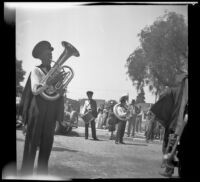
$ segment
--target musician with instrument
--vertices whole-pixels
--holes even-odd
[[[96,119],[98,114],[97,111],[97,105],[96,101],[92,98],[93,96],[93,92],[91,91],[87,91],[86,93],[88,98],[85,102],[82,110],[82,117],[85,123],[85,139],[88,139],[89,131],[88,133],[89,124],[91,123],[92,138],[95,140],[99,140],[98,139],[96,136],[95,119]]]
[[[165,167],[165,171],[162,173],[159,173],[164,176],[171,177],[174,172],[174,167],[178,167],[178,163],[174,160],[177,158],[177,147],[180,141],[181,136],[185,126],[187,122],[187,114],[185,114],[185,109],[188,102],[188,78],[187,73],[181,73],[176,76],[176,81],[174,87],[171,88],[167,90],[161,98],[152,106],[151,111],[158,119],[159,122],[165,127],[165,131],[163,145],[163,163],[161,167]]]
[[[126,102],[128,101],[128,97],[129,96],[125,95],[120,98],[120,103],[115,105],[113,109],[113,111],[118,120],[117,123],[118,124],[116,136],[115,142],[116,144],[120,143],[121,144],[126,144],[123,141],[124,132],[125,132],[126,123],[129,118],[130,112],[128,109],[128,106]]]
[[[63,84],[57,92],[55,89],[55,84],[62,83],[64,79],[66,74],[60,71],[60,67],[65,60],[71,56],[74,51],[71,45],[66,42],[62,42],[65,49],[63,53],[59,58],[52,68],[51,67],[52,52],[54,49],[48,41],[41,41],[36,44],[32,51],[32,55],[35,59],[39,59],[41,61],[41,65],[35,67],[29,76],[23,92],[21,103],[22,109],[22,116],[24,127],[26,131],[24,149],[22,165],[21,170],[22,175],[32,175],[33,173],[34,163],[37,149],[39,150],[37,168],[37,174],[48,174],[48,163],[51,151],[53,144],[56,121],[62,121],[64,114],[64,99],[63,95],[65,91],[64,85]]]

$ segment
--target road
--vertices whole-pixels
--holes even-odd
[[[121,144],[115,144],[113,140],[109,140],[109,133],[105,130],[97,129],[97,135],[100,141],[95,141],[91,139],[85,140],[84,137],[84,127],[80,127],[76,129],[73,129],[72,133],[68,136],[55,135],[53,147],[49,161],[49,175],[57,177],[64,179],[87,178],[158,178],[165,178],[159,175],[159,171],[163,171],[160,167],[162,155],[161,149],[162,143],[158,141],[150,143],[146,143],[142,137],[134,139],[125,137],[125,145]],[[17,168],[20,169],[22,159],[24,143],[24,137],[21,130],[17,130]],[[177,176],[177,172],[176,170],[174,176]],[[91,137],[91,129],[89,134]]]

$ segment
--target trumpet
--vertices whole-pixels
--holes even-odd
[[[61,43],[64,48],[64,50],[63,52],[50,70],[45,76],[40,83],[42,86],[42,87],[39,93],[44,99],[49,100],[54,100],[58,99],[61,95],[60,91],[63,89],[67,89],[66,88],[74,76],[74,72],[71,67],[67,66],[62,66],[67,59],[72,56],[79,57],[80,55],[78,50],[72,45],[69,42],[63,41]],[[55,79],[60,73],[63,73],[64,78],[62,80],[58,80],[54,85],[48,86],[46,83],[47,81]],[[64,70],[67,69],[68,69],[68,71]]]

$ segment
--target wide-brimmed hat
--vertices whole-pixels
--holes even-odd
[[[119,101],[122,102],[128,100],[128,95],[125,95],[121,96],[121,97]]]
[[[54,49],[48,41],[41,41],[37,43],[33,49],[32,54],[33,57],[36,58],[40,58],[41,53],[45,50],[49,50],[53,51]]]
[[[89,95],[93,95],[93,91],[87,91],[86,94]]]

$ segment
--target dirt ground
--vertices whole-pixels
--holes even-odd
[[[91,139],[85,140],[84,135],[84,128],[80,127],[73,130],[70,135],[67,136],[55,135],[53,147],[49,161],[49,175],[57,177],[64,180],[79,178],[88,178],[92,179],[101,178],[165,178],[158,174],[160,173],[158,172],[164,170],[160,168],[162,155],[161,149],[162,147],[162,143],[158,141],[147,143],[140,137],[134,139],[125,137],[124,140],[126,144],[125,145],[119,144],[115,144],[113,140],[109,140],[109,133],[104,130],[97,130],[97,135],[100,141],[95,141]],[[21,130],[17,130],[17,136],[16,140],[17,144],[17,167],[19,171],[22,159],[24,143],[24,137]],[[177,171],[176,169],[174,176],[177,177]],[[37,158],[36,157],[35,166],[37,162]],[[91,137],[91,129],[89,134]]]

